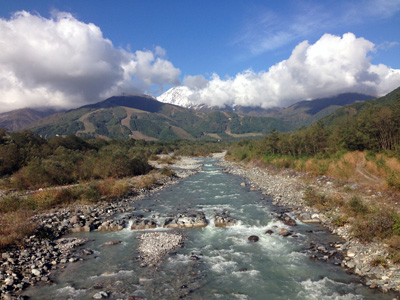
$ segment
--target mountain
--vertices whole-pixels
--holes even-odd
[[[375,98],[375,97],[369,95],[354,93],[344,93],[332,97],[322,98],[306,101],[301,101],[277,112],[277,113],[268,114],[266,116],[278,118],[293,125],[294,127],[299,128],[303,126],[308,126],[329,115],[338,109],[354,103],[361,102]]]
[[[160,102],[172,104],[204,112],[220,111],[233,112],[237,113],[241,115],[246,115],[256,117],[272,117],[290,123],[293,127],[298,128],[309,125],[328,115],[341,107],[352,104],[356,102],[368,100],[374,98],[373,96],[356,93],[345,93],[330,97],[300,101],[286,108],[282,108],[276,107],[268,108],[245,106],[226,106],[222,107],[214,106],[209,106],[205,104],[200,104],[189,99],[193,92],[188,88],[184,86],[171,88],[167,91],[157,98]]]
[[[7,128],[11,131],[16,131],[21,130],[26,128],[30,125],[45,117],[55,113],[55,111],[47,109],[42,111],[26,108],[24,109],[20,109],[7,112],[4,113],[0,113],[0,128]]]
[[[347,116],[353,116],[358,115],[360,111],[368,105],[377,106],[384,106],[388,107],[396,105],[400,105],[400,86],[394,90],[386,95],[382,97],[377,98],[362,102],[358,102],[348,106],[343,107],[337,110],[331,114],[327,116],[321,120],[324,124],[329,125],[333,125],[341,119]]]
[[[62,113],[52,115],[40,120],[30,128],[45,137],[51,137],[59,135],[75,134],[84,137],[119,138],[128,139],[165,140],[182,138],[187,139],[228,139],[261,135],[269,133],[273,129],[281,131],[289,131],[293,129],[290,125],[285,122],[272,118],[264,118],[239,115],[233,112],[214,111],[210,113],[206,113],[192,110],[175,105],[160,102],[150,96],[139,95],[111,97],[101,102],[85,106]]]

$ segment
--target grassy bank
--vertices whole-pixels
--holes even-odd
[[[349,229],[351,235],[364,243],[381,242],[387,246],[390,254],[386,257],[382,257],[379,262],[370,262],[387,266],[389,260],[393,263],[400,263],[400,211],[398,207],[400,200],[400,163],[397,153],[388,151],[377,153],[370,151],[341,151],[332,155],[324,154],[312,156],[293,156],[263,153],[256,142],[242,142],[235,145],[228,151],[227,159],[244,162],[266,168],[272,172],[281,172],[285,170],[296,170],[307,187],[303,198],[308,206],[316,208],[330,218],[332,223],[338,227],[345,226]],[[331,189],[318,188],[318,181],[322,178],[328,178],[332,185]]]
[[[38,225],[33,222],[31,217],[36,214],[48,211],[55,208],[79,205],[94,205],[100,202],[112,202],[127,196],[137,194],[138,190],[149,189],[158,185],[164,176],[174,176],[175,174],[169,169],[165,169],[160,172],[156,171],[151,172],[145,175],[122,179],[95,180],[85,183],[69,186],[52,187],[28,192],[11,192],[5,195],[0,198],[0,249],[17,243],[30,234],[34,232]]]

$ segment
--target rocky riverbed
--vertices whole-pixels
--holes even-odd
[[[307,188],[312,188],[326,195],[335,196],[348,197],[348,191],[354,188],[357,185],[351,183],[338,185],[336,180],[324,176],[316,178],[311,178],[306,174],[289,170],[280,170],[260,168],[254,165],[249,165],[222,160],[220,164],[224,167],[226,172],[244,177],[247,181],[242,183],[242,186],[246,186],[251,190],[260,190],[262,193],[271,197],[275,206],[285,207],[289,208],[295,218],[306,223],[320,223],[329,228],[332,233],[338,235],[346,241],[341,244],[330,245],[331,249],[335,249],[344,255],[335,255],[335,262],[340,264],[345,268],[361,277],[363,282],[371,288],[378,288],[384,292],[392,291],[396,292],[400,292],[400,267],[396,264],[391,264],[386,268],[381,265],[373,266],[371,262],[382,257],[388,257],[387,245],[380,243],[374,243],[364,244],[352,237],[348,226],[343,226],[339,227],[333,224],[333,215],[327,215],[320,211],[316,208],[307,206],[303,197]],[[362,197],[375,199],[380,196],[379,193],[375,193],[370,190],[364,190]],[[322,252],[324,256],[329,253],[330,249],[322,249],[321,246],[310,245],[310,249],[314,249],[315,253]]]
[[[119,214],[124,213],[129,216],[129,213],[135,211],[135,202],[178,182],[182,179],[196,173],[201,165],[195,163],[192,158],[188,158],[189,162],[182,168],[175,169],[177,177],[163,177],[152,190],[142,189],[135,190],[136,196],[123,199],[117,199],[111,203],[103,202],[93,206],[81,205],[57,209],[35,216],[34,221],[40,224],[34,235],[25,238],[20,246],[16,246],[2,251],[0,259],[0,299],[25,299],[25,297],[18,295],[24,288],[34,285],[39,282],[51,283],[52,273],[59,269],[65,268],[68,263],[73,263],[80,260],[84,260],[86,256],[93,254],[93,250],[80,247],[86,243],[84,239],[63,237],[66,233],[71,233],[97,231],[116,231],[121,230],[127,226],[129,217],[121,218],[115,218]],[[168,236],[165,243],[157,243],[164,251],[157,251],[157,256],[148,256],[145,261],[154,263],[158,261],[170,246],[175,244],[172,237]],[[184,165],[184,157],[179,164]]]

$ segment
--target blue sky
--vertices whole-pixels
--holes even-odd
[[[98,89],[94,79],[88,83],[90,90],[80,93],[73,87],[60,86],[59,82],[54,82],[53,75],[40,80],[27,77],[38,77],[34,71],[21,73],[17,57],[0,57],[0,61],[15,61],[14,65],[8,62],[7,67],[16,79],[7,82],[7,88],[16,87],[15,92],[0,93],[8,102],[1,103],[4,107],[17,108],[22,105],[19,98],[30,99],[32,106],[76,106],[82,103],[94,101],[112,93],[138,91],[158,95],[163,91],[175,85],[185,85],[186,77],[193,101],[229,103],[249,103],[265,106],[287,105],[303,98],[313,98],[324,94],[324,88],[332,82],[315,84],[322,90],[310,92],[308,87],[297,78],[292,83],[300,86],[294,90],[298,95],[279,92],[270,95],[268,99],[237,99],[236,95],[221,96],[228,88],[238,94],[242,92],[238,86],[248,86],[253,80],[263,77],[270,89],[282,90],[282,86],[270,83],[286,78],[286,74],[266,76],[270,68],[288,60],[296,47],[308,40],[309,47],[302,50],[308,56],[312,46],[317,44],[325,34],[342,39],[345,34],[351,33],[354,38],[349,40],[350,46],[362,39],[369,43],[359,43],[365,58],[357,67],[370,68],[351,74],[357,82],[338,85],[325,93],[356,91],[382,94],[397,85],[397,72],[400,68],[400,0],[316,1],[255,1],[225,1],[132,1],[128,0],[112,1],[65,1],[47,0],[35,1],[1,1],[0,3],[0,16],[11,34],[0,36],[0,42],[10,47],[14,40],[28,39],[11,24],[17,17],[13,14],[19,11],[26,11],[29,15],[19,16],[20,21],[36,22],[33,17],[40,17],[43,24],[52,19],[54,27],[59,25],[63,13],[84,31],[93,23],[100,31],[103,38],[111,41],[114,50],[124,50],[123,56],[133,54],[131,60],[136,63],[140,60],[138,51],[153,54],[154,58],[148,58],[142,68],[118,73],[125,82],[102,78],[108,89]],[[384,65],[388,70],[376,71],[378,77],[385,78],[390,70],[395,70],[396,76],[378,87],[357,79],[366,72],[372,74],[370,66],[364,66],[368,62],[373,66]],[[39,45],[29,62],[39,57],[57,55],[52,52],[40,53]],[[128,64],[125,57],[111,63],[113,71],[120,64]],[[59,30],[49,31],[47,42],[51,43]],[[68,75],[64,81],[71,85],[79,80]],[[325,39],[325,46],[319,51],[324,51],[336,39]],[[346,57],[351,62],[357,50],[351,50]],[[151,73],[144,71],[146,67],[153,68]],[[33,39],[41,34],[32,32]],[[24,47],[23,41],[14,47]],[[38,98],[46,98],[50,98],[45,103]],[[107,57],[115,56],[111,50]],[[99,59],[108,60],[100,54]],[[13,34],[20,37],[11,39]],[[155,67],[157,59],[161,62]],[[155,72],[165,75],[159,77]],[[32,94],[34,89],[39,92]],[[81,72],[75,69],[75,74]]]

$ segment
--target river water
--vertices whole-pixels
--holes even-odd
[[[271,199],[240,185],[241,178],[222,172],[213,159],[204,159],[202,171],[148,198],[133,203],[136,208],[134,215],[153,216],[159,225],[166,217],[188,210],[203,211],[211,224],[204,228],[180,230],[186,237],[185,246],[167,255],[163,264],[157,267],[140,267],[137,249],[139,242],[137,238],[144,231],[134,231],[127,229],[117,232],[103,233],[97,232],[73,234],[90,240],[82,247],[92,249],[95,253],[76,263],[71,263],[64,269],[56,273],[53,279],[55,284],[34,287],[23,293],[33,299],[91,299],[97,293],[104,291],[108,293],[108,299],[291,299],[393,299],[393,297],[369,289],[358,283],[357,278],[350,275],[334,264],[310,260],[307,249],[311,242],[337,242],[338,238],[330,235],[323,229],[315,225],[309,225],[298,222],[297,226],[290,228],[273,218],[271,214],[276,208],[271,205]],[[238,221],[236,225],[226,228],[216,228],[211,220],[215,210],[229,210],[232,216]],[[269,229],[276,232],[278,227],[294,230],[295,237],[284,237],[277,234],[268,235],[264,232]],[[254,243],[247,241],[250,235],[259,235],[259,241]],[[122,241],[117,245],[103,245],[109,241]],[[192,261],[193,255],[200,259]],[[167,229],[158,228],[151,231]]]

